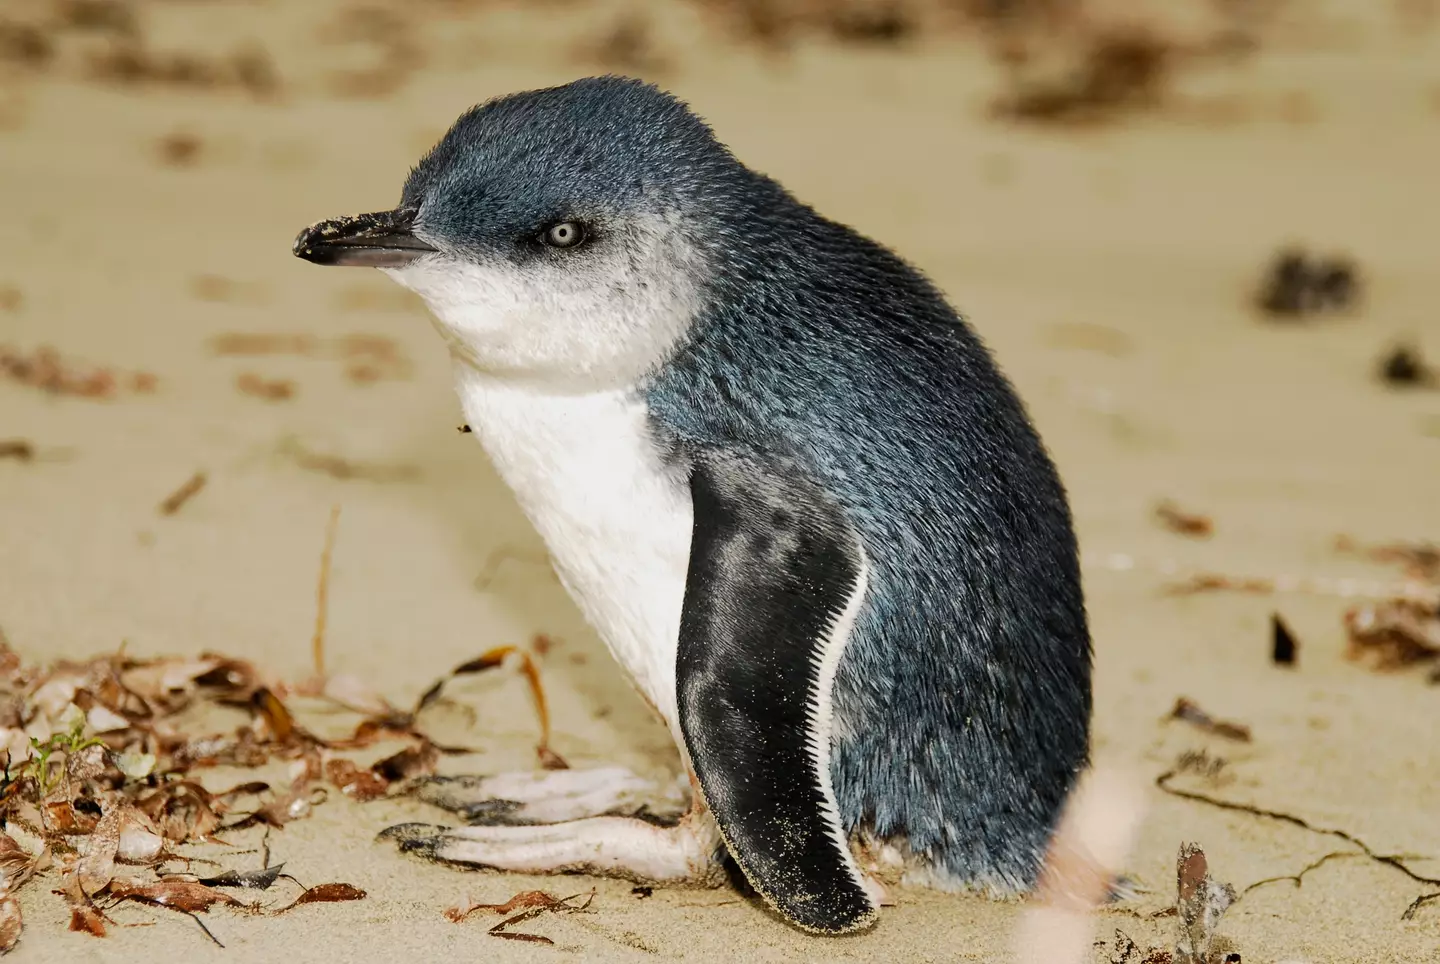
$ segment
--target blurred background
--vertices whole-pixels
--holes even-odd
[[[685,98],[747,164],[778,178],[806,202],[892,247],[930,275],[971,320],[1023,394],[1070,488],[1082,544],[1097,656],[1096,751],[1153,778],[1189,750],[1225,760],[1195,786],[1359,836],[1378,852],[1440,857],[1440,757],[1430,665],[1440,648],[1440,620],[1429,603],[1437,575],[1423,545],[1440,537],[1440,246],[1440,3],[1430,0],[500,0],[4,0],[0,5],[0,627],[26,660],[89,656],[125,644],[137,653],[231,652],[296,678],[307,671],[316,566],[331,506],[341,505],[329,603],[331,660],[407,702],[446,668],[488,646],[553,638],[542,659],[560,750],[572,763],[617,762],[660,773],[673,751],[547,570],[541,545],[461,424],[443,348],[419,303],[375,273],[322,272],[290,256],[295,233],[319,218],[392,207],[409,168],[464,109],[493,96],[608,71],[643,76]],[[1014,912],[978,899],[908,893],[879,934],[816,949],[748,905],[666,893],[641,903],[614,884],[603,912],[640,946],[575,937],[590,959],[711,958],[692,928],[725,928],[727,958],[993,960]],[[1440,905],[1400,916],[1427,885],[1369,859],[1344,859],[1242,898],[1225,922],[1245,960],[1424,961],[1440,946]],[[388,958],[426,941],[439,955],[475,952],[437,908],[474,880],[367,850],[378,819],[341,801],[295,834],[296,846],[368,880],[373,900],[329,937],[359,960]],[[1335,838],[1157,792],[1133,865],[1152,902],[1102,924],[1159,942],[1179,842],[1203,839],[1214,871],[1242,888],[1348,846]],[[496,684],[474,690],[486,769],[533,763],[523,692]],[[89,945],[41,905],[24,948],[36,958],[142,954],[156,935],[128,932]],[[1170,714],[1180,697],[1248,730],[1242,741]],[[254,955],[297,938],[288,916],[244,938]],[[1277,624],[1299,646],[1297,661],[1276,663]],[[535,949],[491,940],[484,951],[524,957]],[[1415,872],[1440,878],[1440,860],[1418,860]]]

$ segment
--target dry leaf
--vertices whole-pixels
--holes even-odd
[[[5,894],[0,900],[0,955],[10,952],[17,944],[23,928],[23,920],[19,903],[13,895]]]
[[[195,881],[168,879],[150,884],[119,880],[112,881],[106,893],[117,901],[130,900],[191,913],[204,912],[217,905],[242,906],[240,901],[228,894]]]
[[[1237,898],[1231,885],[1217,883],[1210,875],[1207,858],[1202,848],[1196,843],[1186,843],[1181,846],[1177,862],[1177,911],[1180,923],[1180,937],[1176,950],[1176,958],[1184,964],[1209,964],[1215,931],[1222,916]]]
[[[377,799],[385,795],[389,785],[388,781],[372,770],[360,770],[350,759],[330,759],[326,765],[326,779],[348,796],[362,802]]]
[[[347,883],[327,883],[308,888],[293,902],[273,912],[279,914],[287,912],[295,907],[303,904],[352,901],[366,898],[366,892]]]
[[[1179,697],[1168,718],[1184,721],[1215,735],[1241,742],[1248,742],[1252,739],[1249,727],[1236,723],[1219,720],[1212,717],[1191,700],[1184,697]]]
[[[121,834],[127,820],[124,806],[114,806],[105,811],[87,841],[87,850],[76,866],[76,880],[85,893],[94,894],[105,888],[113,878]]]
[[[246,872],[227,871],[215,877],[199,879],[200,884],[211,887],[231,887],[247,889],[268,890],[279,877],[285,865],[280,863],[259,870]]]

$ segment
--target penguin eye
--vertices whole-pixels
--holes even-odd
[[[572,221],[567,221],[553,225],[544,231],[541,238],[544,244],[556,248],[570,248],[578,245],[586,239],[586,233],[584,227],[580,222]]]

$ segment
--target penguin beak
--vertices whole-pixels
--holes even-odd
[[[414,235],[413,229],[416,212],[410,208],[391,211],[364,214],[321,221],[306,228],[297,237],[293,246],[293,255],[316,264],[327,265],[397,268],[404,267],[437,249]]]

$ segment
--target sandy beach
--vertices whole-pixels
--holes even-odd
[[[328,663],[406,706],[448,669],[494,646],[553,640],[539,659],[559,752],[574,766],[617,763],[663,778],[678,764],[674,748],[548,570],[541,543],[461,422],[444,348],[420,304],[376,272],[322,271],[290,255],[296,232],[321,217],[392,207],[409,167],[463,109],[492,96],[613,70],[646,75],[690,102],[745,162],[777,177],[807,203],[889,245],[928,273],[976,326],[1022,394],[1066,481],[1078,525],[1096,653],[1095,752],[1152,781],[1189,750],[1226,760],[1218,779],[1187,773],[1174,785],[1343,831],[1423,877],[1440,878],[1440,746],[1429,666],[1382,672],[1347,657],[1343,611],[1361,600],[1318,592],[1164,592],[1192,573],[1394,583],[1401,571],[1334,548],[1337,535],[1372,544],[1440,539],[1440,390],[1384,384],[1378,360],[1403,341],[1439,365],[1440,9],[1356,0],[1290,4],[1231,62],[1176,66],[1155,103],[1088,126],[994,117],[1005,76],[979,32],[958,26],[880,44],[804,34],[783,54],[724,30],[723,16],[686,3],[383,3],[131,2],[146,47],[241,65],[203,84],[96,71],[93,49],[110,27],[45,27],[54,49],[37,56],[5,32],[0,63],[0,345],[25,354],[49,344],[65,359],[121,373],[110,398],[63,395],[0,377],[0,440],[26,440],[34,457],[0,459],[0,627],[19,655],[36,664],[127,649],[137,655],[227,653],[294,681],[310,673],[317,567],[332,506],[341,506],[328,599]],[[467,873],[403,857],[372,839],[387,824],[446,816],[411,799],[356,803],[333,791],[311,816],[269,834],[270,851],[303,881],[350,881],[368,897],[264,918],[217,908],[204,916],[222,951],[183,915],[126,904],[104,939],[73,932],[53,874],[19,892],[26,928],[13,955],[20,962],[205,961],[1003,961],[1021,905],[904,889],[873,932],[836,940],[805,936],[731,890],[658,889],[644,897],[621,881]],[[1440,961],[1440,900],[1401,914],[1431,887],[1361,855],[1246,893],[1219,926],[1246,964]],[[1129,872],[1143,892],[1099,914],[1094,961],[1110,961],[1117,928],[1143,947],[1174,943],[1175,852],[1184,840],[1203,843],[1214,875],[1241,890],[1356,845],[1284,822],[1152,790]],[[441,772],[492,772],[535,765],[536,718],[515,672],[456,681],[441,719],[448,740],[483,751],[442,760]],[[1294,320],[1266,318],[1252,297],[1277,250],[1290,244],[1353,261],[1361,292],[1351,310]],[[529,922],[554,945],[491,938],[485,914],[455,925],[444,909],[539,888],[560,896],[596,891],[588,910]],[[215,337],[294,334],[355,349],[252,356],[217,353]],[[1180,696],[1250,731],[1245,742],[1165,719]],[[1214,521],[1208,538],[1188,537],[1158,523],[1153,507],[1165,499]],[[0,21],[53,24],[61,3],[9,0]],[[1300,643],[1295,666],[1271,662],[1274,612]],[[171,515],[159,504],[198,471],[207,483]],[[203,774],[212,787],[251,778],[229,770]],[[253,852],[258,830],[234,838]]]

